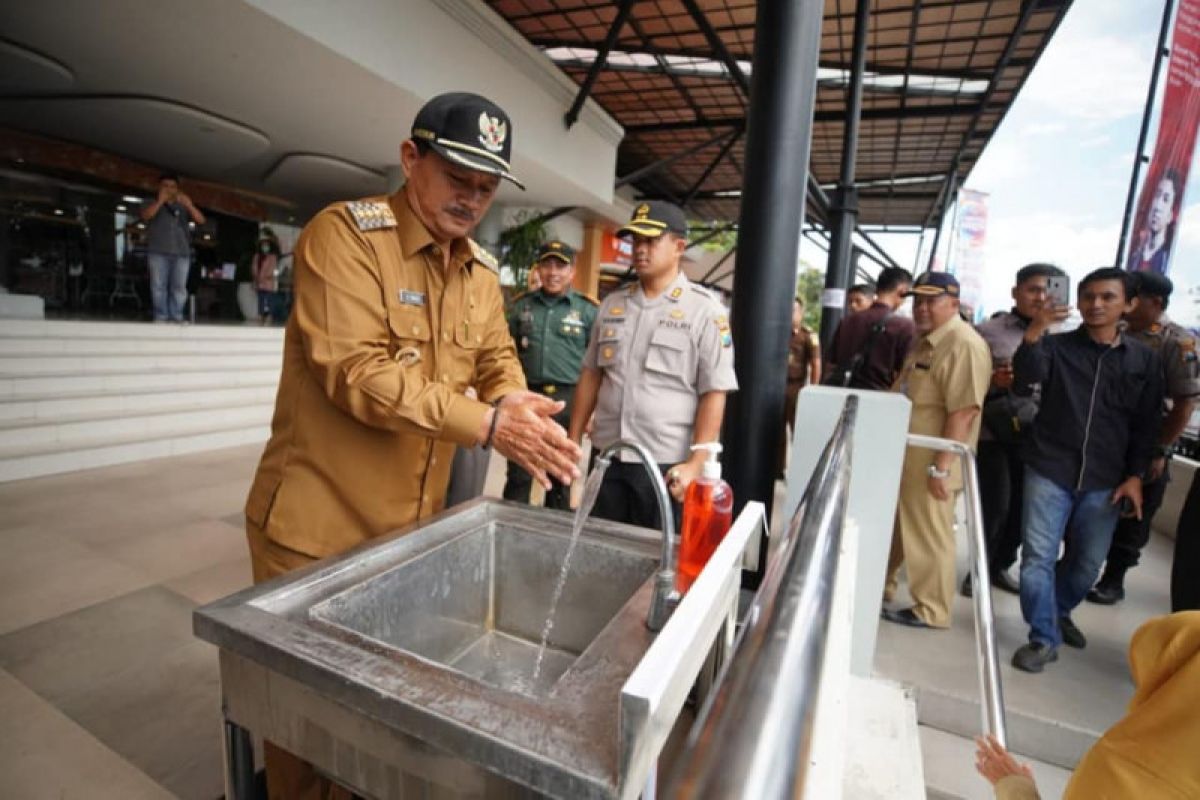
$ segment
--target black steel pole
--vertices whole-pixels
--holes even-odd
[[[932,271],[939,245],[946,212],[953,200],[957,187],[957,174],[953,171],[947,176],[947,180],[944,186],[945,193],[942,201],[942,205],[935,229],[931,249],[925,271]]]
[[[823,9],[824,4],[808,0],[758,0],[751,89],[731,326],[736,349],[735,363],[740,389],[731,395],[725,419],[726,475],[733,488],[738,510],[748,501],[763,501],[769,512],[773,502],[778,453],[784,437],[784,409],[787,357],[800,235],[804,214]],[[760,580],[768,547],[765,537],[761,540],[759,569],[749,583],[755,587]]]
[[[1174,8],[1174,0],[1165,0],[1164,9],[1157,46],[1155,59],[1139,134],[1131,177],[1122,219],[1122,225],[1115,257],[1115,266],[1124,265],[1123,256],[1134,209],[1136,191],[1142,165],[1145,160],[1145,148],[1162,62],[1168,52],[1166,44]]]
[[[825,288],[844,291],[850,285],[852,238],[857,225],[858,211],[858,196],[854,184],[857,148],[863,96],[863,76],[865,68],[871,0],[857,0],[853,41],[853,55],[849,81],[847,107],[843,130],[842,156],[839,185],[832,196],[829,221],[832,235],[827,264]],[[823,347],[828,347],[844,313],[844,302],[837,301],[842,292],[827,293],[835,301],[822,307],[820,337]]]
[[[576,123],[585,102],[590,94],[596,80],[606,64],[608,57],[618,38],[620,31],[626,22],[635,0],[623,0],[618,7],[605,39],[595,56],[586,76],[570,108],[564,116],[564,124],[569,130]]]

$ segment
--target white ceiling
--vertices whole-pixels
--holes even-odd
[[[301,218],[332,200],[385,191],[387,170],[397,162],[398,146],[423,100],[240,0],[103,0],[42,0],[0,4],[0,125],[89,145],[188,176],[225,183],[287,199]],[[519,199],[525,205],[569,204],[552,173],[532,168],[522,175],[530,190],[522,195],[505,186],[500,201]]]

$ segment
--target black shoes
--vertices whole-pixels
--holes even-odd
[[[1019,595],[1020,590],[1018,581],[1012,578],[1006,570],[997,570],[990,575],[990,582],[993,587],[1012,594]],[[970,571],[961,583],[960,594],[964,597],[971,598],[973,594]]]
[[[914,628],[925,629],[931,629],[932,626],[920,619],[915,613],[912,608],[908,608],[899,610],[892,610],[884,608],[881,612],[881,616],[884,620]]]
[[[1090,602],[1102,605],[1113,605],[1125,598],[1125,591],[1122,580],[1115,580],[1105,576],[1086,594],[1086,599]]]
[[[1058,657],[1056,648],[1040,642],[1032,642],[1021,647],[1013,654],[1012,665],[1017,669],[1031,673],[1038,673],[1042,672],[1046,664],[1056,661]]]
[[[1069,616],[1061,616],[1059,622],[1060,632],[1065,645],[1078,649],[1082,649],[1086,647],[1087,643],[1086,637],[1074,623]]]

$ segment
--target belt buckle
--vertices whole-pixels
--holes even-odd
[[[552,395],[556,394],[557,390],[557,386],[553,384],[547,384],[543,386],[543,394],[548,395]]]

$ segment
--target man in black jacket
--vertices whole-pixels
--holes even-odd
[[[1118,323],[1131,306],[1126,273],[1113,267],[1093,271],[1080,283],[1077,294],[1083,325],[1073,332],[1044,336],[1050,326],[1065,319],[1070,309],[1047,302],[1033,317],[1014,356],[1014,391],[1024,395],[1040,384],[1041,404],[1024,451],[1023,551],[1020,574],[1021,611],[1030,628],[1029,642],[1014,653],[1013,666],[1034,673],[1056,659],[1059,643],[1082,648],[1087,641],[1069,617],[1097,578],[1120,513],[1142,515],[1142,478],[1151,460],[1163,391],[1161,367],[1153,350],[1118,332]],[[1055,569],[1064,534],[1068,543],[1067,553]]]

